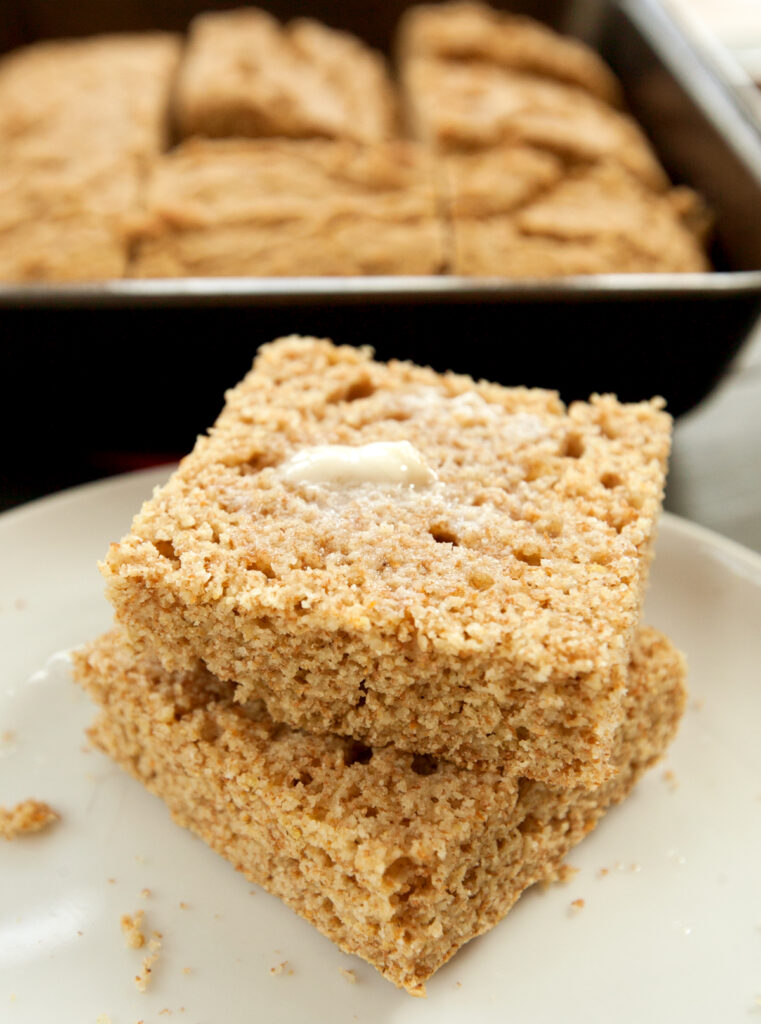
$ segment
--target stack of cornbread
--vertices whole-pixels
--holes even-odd
[[[685,272],[706,270],[706,215],[694,192],[670,184],[641,129],[621,107],[620,89],[612,73],[592,50],[533,21],[468,1],[410,7],[399,22],[394,66],[350,34],[302,17],[284,25],[256,7],[199,15],[185,38],[175,35],[129,35],[39,43],[0,60],[0,281],[92,280],[119,277],[406,275],[454,274],[521,278],[609,272]]]
[[[261,348],[250,374],[230,392],[217,422],[135,517],[130,534],[111,548],[102,566],[118,623],[114,630],[75,656],[75,676],[101,707],[91,734],[97,744],[167,803],[176,821],[194,830],[252,880],[276,894],[347,951],[358,954],[412,994],[463,944],[499,921],[529,884],[555,876],[565,855],[665,750],[684,707],[684,662],[665,637],[641,624],[641,611],[664,483],[671,422],[658,400],[624,406],[608,395],[564,407],[554,392],[498,386],[401,362],[377,363],[366,350],[295,336]]]

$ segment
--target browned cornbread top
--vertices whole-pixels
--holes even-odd
[[[413,135],[444,151],[485,148],[501,144],[526,145],[555,154],[567,162],[593,162],[606,159],[616,161],[652,188],[658,190],[667,186],[668,180],[642,131],[633,119],[578,88],[484,63],[462,63],[427,57],[414,57],[401,67],[407,115]]]
[[[436,273],[444,263],[444,230],[438,215],[432,156],[413,144],[399,141],[364,147],[347,141],[271,139],[206,140],[193,138],[156,161],[146,191],[144,215],[135,227],[136,248],[130,271],[135,276],[172,276],[177,273],[216,274],[311,274]]]
[[[93,280],[124,276],[127,263],[126,222],[136,211],[142,174],[148,162],[156,157],[166,141],[168,99],[171,79],[179,54],[179,37],[158,34],[95,37],[89,40],[40,43],[9,55],[0,65],[0,281]]]
[[[293,337],[261,348],[252,372],[231,392],[216,424],[135,520],[131,534],[108,554],[106,572],[161,574],[162,584],[196,602],[218,601],[245,614],[258,606],[311,620],[375,632],[405,633],[445,651],[509,649],[542,675],[555,668],[587,672],[619,651],[639,612],[641,560],[648,550],[661,498],[671,423],[658,401],[623,406],[609,395],[565,409],[554,392],[499,386],[400,362],[374,363],[366,350]],[[299,485],[284,482],[277,466],[300,449],[325,443],[355,445],[402,438],[416,446],[440,478],[432,487]],[[171,542],[175,555],[154,563],[157,547]]]
[[[524,236],[542,236],[548,239],[580,241],[594,237],[615,236],[627,239],[633,250],[643,256],[643,269],[683,271],[701,271],[708,267],[700,232],[693,227],[693,211],[699,204],[698,197],[688,189],[678,188],[661,195],[654,195],[615,163],[598,165],[571,175],[558,187],[520,211],[515,222]]]
[[[447,3],[425,4],[409,8],[401,18],[398,29],[398,47],[402,60],[417,56],[430,56],[463,61],[483,61],[503,68],[530,73],[578,86],[609,103],[617,103],[620,99],[620,88],[614,75],[602,59],[588,47],[576,39],[559,35],[546,26],[532,19],[497,10],[481,3],[455,0]]]
[[[77,215],[44,217],[19,223],[7,230],[0,228],[0,282],[30,283],[101,281],[105,279],[124,277],[127,264],[127,250],[124,238],[117,225],[111,225],[103,216],[89,212]]]
[[[707,269],[699,199],[689,189],[679,188],[655,195],[615,162],[580,166],[561,177],[558,161],[549,155],[525,148],[499,147],[493,150],[454,154],[446,157],[452,218],[452,269],[455,273],[538,277],[578,273],[673,272],[699,272]]]
[[[138,200],[140,177],[134,168],[116,156],[99,154],[86,159],[68,150],[39,162],[10,158],[0,165],[0,281],[92,280],[124,276],[127,264],[127,219],[135,210]]]
[[[402,219],[434,215],[436,202],[432,160],[429,153],[411,143],[397,142],[365,147],[346,142],[271,139],[249,140],[212,140],[191,139],[155,162],[147,190],[146,203],[149,214],[182,228],[244,220],[249,217],[276,225],[292,216],[330,219],[332,212]]]
[[[393,982],[420,996],[426,979],[464,943],[497,923],[527,886],[556,872],[564,855],[589,832],[608,805],[624,798],[640,773],[659,757],[672,737],[684,706],[684,664],[664,636],[645,628],[634,649],[623,723],[615,735],[615,776],[598,790],[552,788],[498,771],[471,772],[390,747],[371,749],[334,736],[314,737],[271,721],[260,704],[234,705],[229,687],[205,672],[168,674],[151,655],[136,656],[118,630],[74,656],[74,675],[102,707],[92,732],[93,740],[167,802],[177,822],[192,828],[250,878],[278,895],[347,951],[364,957]]]
[[[524,145],[501,145],[482,150],[454,152],[442,158],[446,211],[451,218],[470,217],[487,218],[495,214],[509,213],[552,191],[565,178],[566,170],[561,159],[555,155]]]
[[[73,164],[80,166],[89,161],[119,160],[138,165],[155,156],[166,144],[168,125],[167,111],[170,82],[179,59],[180,37],[168,34],[148,34],[96,36],[89,39],[42,42],[12,53],[0,62],[0,146],[4,160],[22,161],[30,168],[54,169]]]
[[[130,535],[111,548],[103,568],[118,615],[136,636],[148,640],[169,665],[192,665],[200,657],[221,677],[237,680],[240,699],[263,696],[275,718],[427,752],[442,753],[461,763],[514,758],[516,770],[554,779],[599,780],[609,773],[605,760],[619,715],[625,668],[639,613],[664,478],[670,422],[657,401],[626,406],[607,395],[565,409],[553,392],[502,387],[403,363],[375,364],[367,351],[294,337],[261,349],[252,373],[230,393],[217,424],[135,519]],[[410,440],[439,478],[430,487],[302,485],[285,482],[279,466],[297,451],[325,443],[356,445],[379,441]]]
[[[186,56],[181,67],[176,97],[177,119],[182,135],[334,137],[372,143],[389,138],[395,131],[395,97],[382,57],[353,37],[309,19],[297,19],[285,26],[264,11],[250,7],[233,11],[203,14],[192,21]]]

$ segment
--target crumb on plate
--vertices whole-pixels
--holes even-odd
[[[125,943],[128,948],[137,949],[142,947],[145,942],[145,937],[142,931],[142,927],[144,916],[144,910],[137,910],[134,915],[127,914],[123,914],[120,920],[121,929],[125,937]]]
[[[667,783],[672,790],[676,790],[678,787],[678,781],[673,770],[668,769],[663,771],[662,776],[662,780]]]
[[[154,966],[158,959],[162,943],[162,934],[154,931],[147,945],[148,953],[143,959],[141,967],[141,971],[135,978],[135,984],[139,991],[145,992],[149,984]]]
[[[0,837],[11,840],[25,834],[41,830],[59,819],[59,815],[45,802],[33,799],[28,799],[20,802],[11,808],[0,807]]]
[[[544,891],[554,884],[566,884],[579,873],[579,869],[567,864],[563,863],[543,879],[540,884]]]

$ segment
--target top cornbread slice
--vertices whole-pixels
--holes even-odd
[[[621,719],[626,667],[641,606],[669,450],[670,420],[658,400],[624,406],[608,395],[565,408],[554,392],[500,386],[398,362],[375,363],[367,350],[292,337],[262,348],[250,374],[231,392],[216,424],[136,517],[130,534],[111,548],[102,567],[110,599],[134,640],[151,646],[169,669],[205,665],[221,678],[237,682],[236,699],[262,698],[273,718],[318,733],[340,733],[377,746],[392,741],[401,749],[437,755],[464,766],[500,763],[525,776],[557,784],[595,785],[608,776],[611,738]],[[351,445],[409,440],[439,477],[431,486],[302,484],[287,482],[279,466],[297,451],[326,443]]]

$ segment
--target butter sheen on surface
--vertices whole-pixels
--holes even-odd
[[[430,485],[438,479],[435,471],[429,467],[418,450],[408,441],[377,442],[359,446],[337,445],[325,445],[306,448],[296,453],[281,466],[281,473],[286,480],[295,483],[320,483],[324,484],[357,485],[365,483],[388,484],[405,484],[417,487]]]

